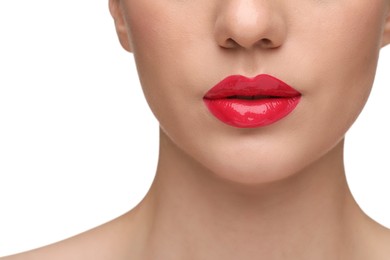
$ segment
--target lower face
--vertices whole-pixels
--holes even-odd
[[[359,1],[353,0],[331,1],[252,1],[230,0],[199,0],[195,1],[161,0],[146,1],[124,0],[123,4],[132,48],[145,95],[152,110],[159,121],[163,134],[167,136],[175,146],[185,153],[193,160],[220,177],[239,183],[263,183],[282,179],[301,171],[324,156],[343,140],[344,135],[362,109],[368,97],[374,79],[387,4],[384,0]],[[204,103],[204,96],[213,86],[231,74],[252,77],[262,74],[270,74],[291,86],[301,94],[299,102],[288,115],[269,124],[255,127],[240,127],[229,125],[215,117]],[[261,22],[262,15],[274,22],[259,26],[258,38],[265,37],[278,42],[276,48],[248,45],[256,32],[251,22]],[[223,46],[223,37],[237,41],[234,46]],[[264,28],[264,36],[259,30]]]

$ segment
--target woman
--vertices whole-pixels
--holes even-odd
[[[160,125],[160,152],[156,178],[148,194],[138,206],[123,216],[95,229],[51,246],[3,259],[357,259],[390,259],[390,232],[367,217],[356,204],[348,188],[343,165],[343,143],[345,134],[363,108],[372,86],[380,49],[390,42],[390,0],[356,1],[264,1],[230,0],[164,1],[110,0],[110,8],[122,46],[134,55],[145,96]]]

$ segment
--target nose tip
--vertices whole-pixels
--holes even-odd
[[[249,49],[257,47],[258,48],[265,48],[267,49],[280,47],[284,43],[286,32],[286,25],[280,12],[278,12],[276,7],[266,3],[268,1],[234,0],[226,0],[225,5],[220,9],[215,26],[215,37],[218,44],[224,48],[242,48]]]

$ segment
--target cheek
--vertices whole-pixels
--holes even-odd
[[[382,16],[382,5],[367,3],[354,3],[350,2],[348,7],[333,11],[331,17],[320,16],[317,22],[311,22],[306,34],[301,35],[307,44],[306,49],[307,58],[302,63],[304,67],[309,68],[311,78],[306,84],[319,83],[307,87],[307,98],[323,111],[325,118],[334,124],[343,127],[343,132],[351,125],[363,107],[369,95],[374,78],[380,47]],[[317,36],[313,39],[313,35]]]
[[[297,85],[301,84],[304,97],[302,104],[302,125],[299,135],[307,137],[313,143],[307,145],[302,153],[309,151],[306,158],[314,158],[313,155],[320,155],[332,148],[342,139],[361,111],[369,95],[374,78],[380,48],[382,13],[379,3],[369,8],[370,3],[350,4],[353,8],[334,11],[331,20],[327,17],[321,16],[322,12],[317,15],[319,21],[302,20],[302,24],[297,24],[298,27],[307,29],[303,31],[296,30],[297,33],[291,37],[290,53],[295,54],[294,59],[299,61],[295,69],[301,72],[296,79]]]
[[[185,140],[199,125],[205,123],[200,122],[206,112],[202,98],[204,93],[212,84],[212,77],[219,79],[217,71],[214,66],[211,74],[209,63],[218,60],[212,47],[216,46],[212,36],[213,26],[209,24],[211,7],[207,7],[207,3],[201,0],[196,2],[196,6],[192,7],[187,3],[181,7],[176,3],[161,5],[161,0],[151,3],[137,0],[127,9],[129,30],[132,38],[132,43],[139,76],[145,96],[152,111],[158,120],[162,129],[169,135],[172,140],[181,139]],[[203,8],[209,8],[209,12],[204,12]],[[144,10],[136,13],[135,10]],[[209,4],[213,2],[207,0]]]
[[[147,1],[131,1],[127,8],[127,23],[129,27],[130,36],[139,76],[143,87],[144,93],[153,112],[158,113],[162,112],[167,109],[161,108],[164,104],[164,100],[169,96],[174,99],[177,92],[177,86],[180,81],[183,69],[196,68],[193,64],[197,60],[196,57],[191,57],[190,52],[185,52],[190,49],[189,45],[193,36],[185,31],[184,26],[184,16],[179,12],[175,12],[176,9],[167,4],[163,5],[162,1],[156,0],[155,4]]]

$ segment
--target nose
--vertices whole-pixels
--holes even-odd
[[[222,0],[223,4],[219,9],[215,25],[215,38],[220,47],[231,49],[242,48],[246,49],[259,48],[263,48],[270,49],[280,47],[286,39],[286,22],[277,4],[280,1],[254,0]]]

